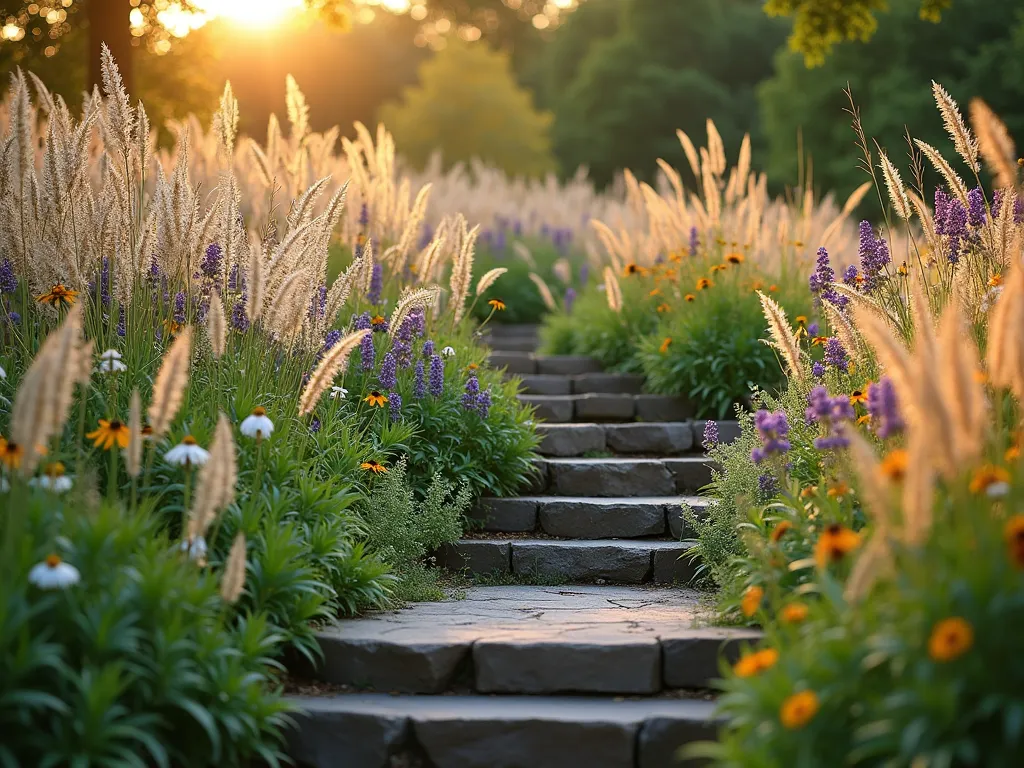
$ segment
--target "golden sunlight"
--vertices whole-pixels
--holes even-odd
[[[274,28],[281,24],[293,13],[304,5],[303,0],[195,0],[194,5],[211,19],[221,18],[244,26],[263,28]]]

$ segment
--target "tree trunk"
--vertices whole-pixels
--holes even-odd
[[[131,5],[128,0],[88,0],[89,42],[89,89],[95,84],[102,86],[102,67],[101,50],[103,42],[108,46],[120,70],[127,91],[130,95],[133,87],[132,68],[132,39],[129,20]]]

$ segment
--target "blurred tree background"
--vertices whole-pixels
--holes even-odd
[[[225,17],[178,36],[166,10],[215,0],[44,0],[0,9],[0,70],[28,67],[74,104],[89,82],[90,16],[100,3],[124,6],[120,23],[133,52],[134,95],[144,100],[158,126],[166,117],[192,112],[207,118],[225,79],[231,80],[242,106],[243,130],[261,137],[270,111],[284,112],[284,75],[293,73],[306,93],[316,128],[385,119],[395,132],[399,150],[419,165],[437,148],[450,164],[478,155],[514,174],[537,175],[554,169],[566,177],[584,164],[597,184],[609,184],[625,166],[650,180],[658,157],[687,168],[674,131],[680,127],[702,144],[706,118],[714,119],[733,158],[744,133],[752,134],[755,167],[768,171],[774,185],[792,185],[798,182],[798,138],[818,189],[848,193],[860,180],[844,89],[849,85],[863,114],[865,128],[897,157],[903,155],[905,129],[942,147],[942,127],[931,100],[930,79],[941,81],[960,103],[979,95],[1000,113],[1019,140],[1024,140],[1024,12],[1021,0],[601,0],[306,0],[271,27],[250,25]],[[127,17],[138,9],[146,23],[131,28]],[[252,0],[249,7],[287,0]]]

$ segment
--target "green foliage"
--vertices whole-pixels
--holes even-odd
[[[847,193],[866,178],[849,152],[854,136],[842,111],[850,106],[842,91],[849,85],[862,114],[865,132],[887,148],[894,161],[905,154],[905,130],[940,149],[952,162],[955,158],[927,85],[932,79],[940,83],[964,106],[971,97],[982,97],[1002,118],[1019,141],[1024,134],[1024,16],[1016,0],[958,0],[937,25],[919,19],[917,0],[893,0],[891,14],[868,44],[840,44],[823,65],[808,71],[801,56],[781,51],[776,58],[775,75],[760,86],[758,94],[769,153],[766,162],[770,179],[794,183],[798,176],[797,138],[812,161],[816,187]],[[929,168],[926,173],[926,186],[942,182]],[[874,194],[866,201],[878,210]]]
[[[491,313],[487,301],[498,297],[506,303],[506,309],[493,315],[490,323],[524,324],[539,323],[549,311],[539,290],[529,276],[532,271],[542,278],[549,287],[558,306],[564,306],[566,289],[570,287],[577,291],[582,288],[579,270],[573,275],[573,266],[569,259],[550,243],[533,241],[527,243],[534,265],[511,253],[511,247],[501,252],[491,247],[477,252],[474,264],[475,273],[482,275],[491,269],[501,267],[509,270],[479,298],[474,310],[474,317],[483,322]],[[555,263],[561,263],[571,279],[568,285],[554,272]]]
[[[443,544],[458,540],[462,532],[462,520],[472,501],[468,487],[463,483],[455,493],[452,484],[436,473],[422,501],[418,501],[407,477],[407,459],[403,459],[375,479],[373,489],[359,511],[370,533],[368,545],[383,561],[392,565],[403,579],[396,595],[401,599],[442,599],[444,595],[437,586],[437,570],[425,570],[422,558]]]
[[[0,706],[0,765],[135,765],[244,766],[256,761],[279,765],[281,737],[288,709],[270,676],[278,639],[263,613],[229,612],[218,594],[218,579],[181,557],[156,518],[144,510],[132,512],[107,504],[96,507],[86,492],[76,492],[63,503],[44,491],[29,492],[22,484],[0,496]],[[54,551],[80,571],[81,582],[64,590],[42,591],[26,578],[33,566]]]
[[[1005,515],[993,507],[1021,508],[1019,472],[1009,496],[994,502],[983,495],[970,496],[961,484],[936,506],[937,520],[925,542],[916,548],[897,547],[885,566],[899,578],[883,578],[863,600],[847,601],[840,581],[824,573],[814,589],[806,591],[809,619],[798,624],[766,622],[766,645],[779,651],[778,663],[752,677],[727,676],[721,711],[729,720],[718,745],[706,745],[701,750],[723,766],[857,765],[900,764],[1010,766],[1017,763],[1024,745],[1024,672],[1018,643],[1024,628],[1024,570]],[[780,721],[780,709],[789,696],[800,690],[812,691],[821,707],[803,728],[785,728]],[[965,622],[970,635],[954,655],[934,652],[931,641],[941,623],[952,618]]]
[[[712,289],[700,292],[693,304],[681,304],[661,325],[657,335],[650,335],[640,342],[639,355],[648,390],[656,393],[685,395],[695,404],[697,417],[724,418],[738,405],[749,407],[751,387],[775,388],[782,382],[783,373],[774,350],[762,343],[764,320],[758,296],[741,281],[723,280]],[[805,291],[790,285],[786,296],[772,295],[784,305],[791,316],[803,313],[809,304]],[[666,338],[671,342],[661,351]]]
[[[756,0],[699,0],[683,3],[666,3],[660,0],[588,0],[555,35],[545,59],[544,73],[552,82],[545,101],[556,113],[554,132],[555,150],[563,170],[569,173],[579,165],[587,165],[595,182],[607,185],[618,171],[628,166],[640,179],[653,179],[659,156],[679,169],[687,166],[675,133],[680,128],[693,137],[700,135],[708,118],[713,118],[727,146],[738,147],[744,132],[752,132],[757,143],[756,99],[752,88],[770,73],[772,55],[784,38],[784,25],[765,17]],[[744,50],[742,58],[732,54],[735,50]]]
[[[517,86],[511,72],[507,55],[490,49],[485,45],[466,44],[452,37],[445,48],[420,66],[420,84],[404,89],[401,102],[392,102],[380,107],[380,118],[394,135],[398,151],[416,166],[423,167],[433,153],[440,149],[446,166],[478,158],[511,174],[538,176],[555,169],[548,134],[552,116],[535,110],[529,93]]]
[[[631,278],[620,281],[623,298],[623,310],[617,314],[609,308],[603,286],[592,286],[583,291],[569,314],[554,314],[547,317],[541,332],[542,352],[546,354],[570,354],[591,356],[599,360],[607,371],[639,373],[642,367],[638,354],[640,339],[656,331],[659,324],[659,316],[656,310],[659,299],[650,295],[650,286],[640,280]]]
[[[878,25],[876,13],[889,11],[888,0],[848,0],[838,3],[827,0],[767,0],[763,8],[769,16],[788,16],[794,19],[793,30],[789,39],[789,48],[803,55],[808,66],[821,65],[837,43],[845,41],[869,41],[875,33]],[[938,22],[943,11],[951,5],[952,0],[919,0],[919,16],[923,21]]]

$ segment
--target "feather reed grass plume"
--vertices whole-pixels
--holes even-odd
[[[757,291],[768,327],[771,339],[762,341],[778,351],[786,365],[789,375],[798,382],[803,382],[805,375],[803,367],[800,363],[801,353],[798,340],[790,325],[783,309],[773,300],[761,291]]]
[[[1024,268],[1018,263],[1012,266],[1005,280],[1003,290],[990,314],[986,358],[989,380],[992,386],[1011,390],[1019,402],[1024,403],[1024,321]]]
[[[932,80],[932,88],[936,103],[942,116],[947,131],[951,137],[958,153],[974,173],[981,169],[978,160],[978,143],[974,138],[963,119],[957,104],[943,87],[936,82]]]
[[[845,595],[848,600],[857,600],[864,596],[873,584],[892,564],[890,539],[900,522],[894,519],[892,504],[894,499],[893,482],[882,471],[873,449],[866,439],[856,430],[846,434],[849,441],[848,451],[855,471],[861,480],[861,500],[865,511],[874,526],[870,540],[858,557],[845,587]]]
[[[951,191],[963,205],[969,206],[967,187],[962,179],[936,149],[930,145],[918,139],[914,139],[915,144],[945,180]]]
[[[312,412],[322,396],[332,384],[338,374],[344,372],[348,357],[353,349],[360,344],[364,337],[370,334],[371,330],[361,330],[347,335],[338,342],[327,352],[313,371],[299,398],[298,409],[298,415],[302,417]]]
[[[136,478],[140,475],[142,466],[142,447],[143,443],[142,432],[141,398],[137,389],[132,391],[129,410],[129,443],[125,453],[127,474],[132,478]]]
[[[308,274],[301,269],[289,275],[282,283],[268,311],[268,327],[282,339],[294,339],[301,330],[307,307],[307,301],[311,281]]]
[[[215,359],[220,359],[226,351],[227,337],[227,322],[223,303],[218,293],[214,292],[210,297],[210,301],[207,319],[207,329],[212,353]]]
[[[152,399],[148,412],[148,419],[153,431],[151,440],[158,441],[165,434],[182,403],[188,380],[191,355],[192,327],[186,326],[178,334],[171,346],[165,353],[154,383]]]
[[[513,245],[513,250],[517,257],[525,263],[532,269],[537,269],[537,264],[529,248],[523,243],[517,240]]]
[[[847,317],[832,304],[826,301],[823,305],[828,321],[840,343],[855,363],[860,364],[864,363],[865,353],[864,345],[859,335]]]
[[[188,529],[189,538],[205,535],[206,531],[215,518],[217,513],[231,504],[234,499],[237,479],[237,460],[231,425],[226,416],[222,412],[219,416],[213,439],[209,448],[209,458],[199,471],[193,503],[189,514]]]
[[[979,150],[994,176],[995,187],[1006,188],[1015,186],[1017,178],[1017,156],[1015,144],[1005,124],[981,98],[973,98],[969,105],[970,122],[977,137]]]
[[[476,297],[480,297],[503,275],[508,272],[508,269],[499,267],[491,270],[484,274],[478,281],[475,293]]]
[[[529,278],[537,288],[544,303],[547,308],[552,311],[557,311],[557,303],[547,283],[537,273],[529,272]]]
[[[935,470],[931,462],[931,452],[925,435],[911,425],[907,439],[907,473],[903,481],[902,498],[902,507],[904,519],[904,540],[909,544],[914,545],[923,542],[933,523],[933,511]]]
[[[879,167],[882,171],[889,197],[897,214],[905,220],[909,220],[913,215],[903,182],[898,171],[889,159],[885,151],[879,147],[880,160]]]
[[[957,465],[972,464],[978,460],[983,451],[989,418],[989,411],[984,389],[979,380],[981,369],[977,347],[965,330],[957,302],[950,302],[943,314],[939,325],[940,373],[940,383],[943,401],[948,409],[951,423],[955,436],[952,447]]]
[[[909,354],[902,341],[894,336],[885,320],[869,308],[855,305],[852,310],[855,327],[875,352],[876,357],[885,374],[892,379],[897,391],[901,396],[900,404],[910,421],[917,419],[917,403],[912,397],[915,376],[912,368]]]
[[[623,306],[621,288],[619,283],[617,277],[611,267],[605,266],[603,274],[607,302],[610,309],[617,313],[621,312]]]
[[[453,323],[458,324],[464,315],[466,301],[470,290],[475,251],[475,242],[480,230],[479,224],[461,238],[460,249],[454,261],[450,280],[451,302],[453,313]]]
[[[394,337],[398,332],[402,324],[412,310],[418,308],[429,309],[436,304],[440,295],[440,288],[436,286],[430,286],[426,288],[414,289],[408,289],[399,299],[392,314],[389,325],[389,336]]]
[[[701,169],[697,151],[692,141],[686,133],[680,129],[677,129],[677,137],[684,151],[695,180],[699,181],[701,178]]]
[[[226,603],[234,604],[238,600],[244,589],[246,573],[246,555],[247,549],[246,538],[244,532],[239,532],[234,539],[227,559],[225,563],[221,584],[220,595]]]
[[[83,318],[82,304],[78,304],[70,310],[61,327],[49,334],[27,370],[15,395],[11,419],[11,441],[22,447],[23,453],[21,469],[26,476],[31,475],[42,455],[39,448],[47,446],[53,437],[60,434],[72,402],[74,387],[81,379],[81,359],[88,349],[82,344],[81,333]]]
[[[248,292],[246,306],[246,315],[251,322],[255,323],[261,316],[265,299],[266,278],[265,271],[263,245],[256,237],[252,239],[250,253]]]

